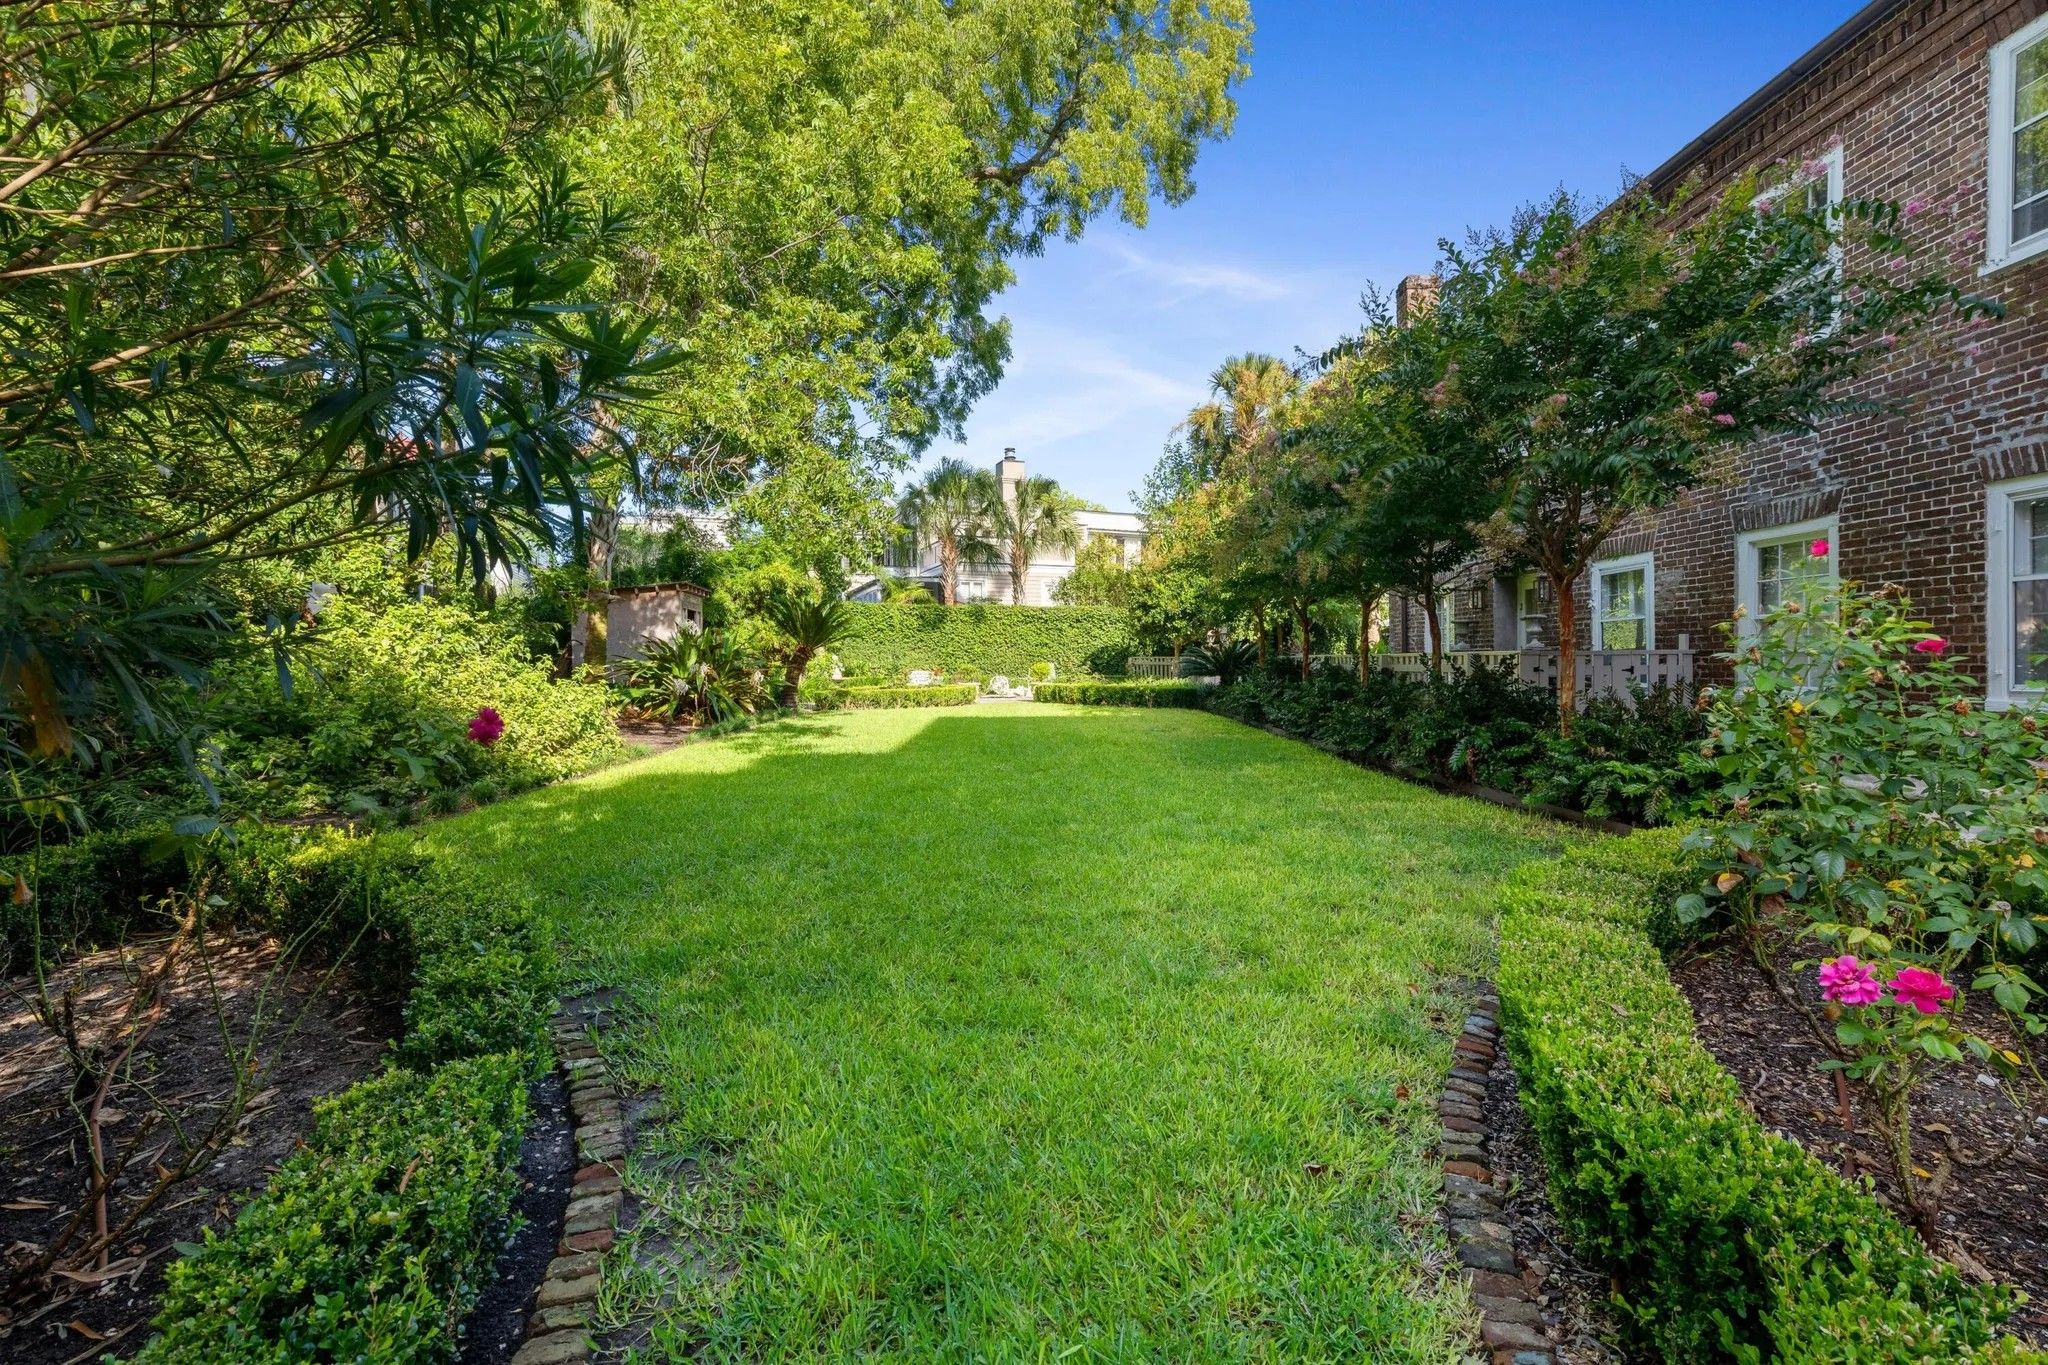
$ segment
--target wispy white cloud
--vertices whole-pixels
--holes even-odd
[[[1222,260],[1156,254],[1143,251],[1124,239],[1106,237],[1099,239],[1099,248],[1120,263],[1111,276],[1134,277],[1157,285],[1170,294],[1173,302],[1195,297],[1223,298],[1239,302],[1272,302],[1292,297],[1300,287],[1299,280]]]
[[[1202,385],[1151,367],[1114,343],[1113,339],[1052,324],[1019,320],[1014,335],[1014,359],[998,392],[986,399],[976,415],[979,429],[1000,431],[1003,443],[1027,450],[1117,428],[1144,414],[1164,417],[1161,431],[1207,395]]]

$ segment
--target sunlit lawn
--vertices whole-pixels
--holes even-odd
[[[580,975],[622,991],[630,1009],[606,1046],[628,1081],[665,1097],[668,1126],[637,1155],[678,1241],[679,1289],[656,1323],[650,1356],[722,1360],[1187,1361],[1455,1360],[1467,1318],[1458,1290],[1435,1271],[1433,1109],[1461,1002],[1456,980],[1487,970],[1491,887],[1520,860],[1556,851],[1556,828],[1357,770],[1297,745],[1194,712],[1006,706],[830,716],[698,745],[440,824],[429,837],[528,887],[553,913]]]

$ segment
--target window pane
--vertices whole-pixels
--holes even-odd
[[[1603,594],[1603,615],[1607,617],[1634,617],[1642,615],[1644,574],[1641,569],[1605,574],[1601,579]]]
[[[1628,651],[1644,649],[1645,633],[1643,623],[1640,619],[1628,620],[1610,620],[1602,623],[1602,648],[1611,651]]]
[[[2022,536],[2016,563],[2017,571],[2022,574],[2048,574],[2048,499],[2038,499],[2019,504],[2017,524]]]
[[[2015,137],[2013,202],[2016,216],[2030,206],[2025,202],[2048,189],[2048,120],[2041,120],[2019,131]]]
[[[2036,580],[2014,584],[2014,676],[2017,683],[2024,686],[2048,683],[2048,580]]]
[[[2016,58],[2015,83],[2016,88],[2014,126],[2022,125],[2048,111],[2048,40],[2042,40],[2021,51]]]

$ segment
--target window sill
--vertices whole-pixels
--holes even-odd
[[[1978,273],[1979,278],[1987,278],[2008,269],[2048,254],[2048,233],[2040,233],[2019,245],[2008,249],[2002,257],[1988,258]]]

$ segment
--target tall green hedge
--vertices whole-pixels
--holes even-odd
[[[1063,678],[1084,675],[1121,676],[1128,656],[1143,652],[1130,636],[1127,615],[1118,608],[966,604],[955,606],[866,604],[852,604],[852,633],[836,650],[845,673],[883,675],[899,680],[913,670],[966,671],[1028,680],[1032,663],[1051,662]]]
[[[1801,1147],[1766,1130],[1745,1105],[1734,1080],[1694,1037],[1692,1012],[1666,971],[1656,940],[1665,938],[1666,908],[1684,878],[1677,830],[1659,830],[1601,843],[1517,873],[1504,896],[1498,985],[1526,1109],[1549,1171],[1551,1196],[1580,1254],[1614,1273],[1619,1305],[1647,1358],[1692,1362],[1865,1362],[1876,1365],[1961,1361],[2040,1365],[2046,1358],[2002,1333],[2014,1300],[2008,1288],[1972,1284],[1933,1255],[1861,1182],[1851,1185]]]

